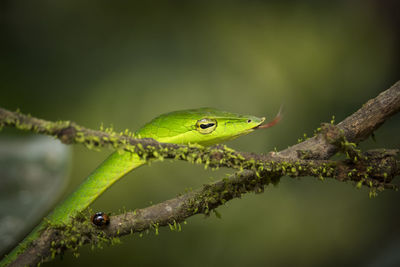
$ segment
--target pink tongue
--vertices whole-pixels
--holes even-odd
[[[281,110],[281,108],[275,118],[271,121],[265,124],[263,124],[257,127],[257,129],[266,129],[271,127],[277,124],[282,118]]]

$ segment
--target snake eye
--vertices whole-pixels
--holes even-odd
[[[213,119],[209,119],[205,118],[204,119],[198,120],[196,124],[196,130],[203,134],[207,134],[212,132],[216,129],[217,125],[217,121]]]
[[[108,215],[102,212],[98,212],[91,216],[91,222],[95,225],[99,227],[105,228],[103,227],[107,226],[110,222],[110,219]]]
[[[206,124],[200,124],[200,128],[202,129],[206,129],[210,127],[212,127],[216,124],[214,123],[208,123]]]
[[[249,119],[248,118],[247,123],[251,123],[252,121],[253,120]]]

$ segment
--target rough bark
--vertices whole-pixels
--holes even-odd
[[[158,227],[167,226],[178,231],[179,224],[188,218],[199,213],[208,214],[217,207],[234,198],[240,197],[247,192],[262,192],[266,185],[277,182],[282,176],[298,177],[311,176],[322,178],[333,178],[339,181],[353,181],[359,186],[368,186],[372,195],[385,188],[396,188],[391,182],[394,177],[399,175],[400,164],[397,158],[397,150],[386,149],[372,150],[363,153],[355,147],[355,143],[359,143],[367,138],[390,117],[400,110],[400,81],[390,88],[367,102],[357,111],[336,125],[324,124],[317,135],[280,152],[272,152],[266,155],[238,152],[223,146],[204,148],[197,146],[185,146],[159,143],[151,139],[136,139],[129,135],[117,134],[110,131],[96,131],[88,129],[71,122],[49,122],[0,108],[0,126],[8,126],[54,136],[66,144],[81,143],[89,147],[111,146],[117,149],[123,149],[136,152],[149,159],[172,158],[206,164],[212,167],[228,167],[242,170],[229,177],[177,197],[143,209],[112,216],[110,225],[102,230],[90,224],[88,216],[79,216],[73,222],[73,226],[46,229],[37,240],[14,261],[11,266],[34,265],[49,259],[51,255],[61,253],[67,249],[75,250],[84,243],[98,244],[103,242],[112,243],[117,237],[150,229],[157,231]],[[327,160],[339,150],[348,155],[348,159],[336,161]]]

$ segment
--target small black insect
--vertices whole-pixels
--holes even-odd
[[[102,212],[98,212],[91,216],[91,222],[95,225],[99,227],[104,227],[110,224],[110,219],[108,215]]]

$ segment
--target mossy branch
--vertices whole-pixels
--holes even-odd
[[[266,185],[277,182],[282,176],[298,177],[309,176],[324,178],[333,178],[340,181],[354,181],[359,188],[363,185],[370,187],[370,194],[375,195],[377,191],[387,188],[396,188],[390,181],[400,173],[400,164],[397,158],[398,151],[385,149],[368,151],[364,153],[357,149],[355,144],[365,139],[387,119],[400,110],[400,81],[365,104],[356,112],[338,124],[323,124],[315,136],[301,143],[279,152],[272,152],[266,155],[238,152],[224,146],[217,146],[206,148],[195,145],[188,146],[159,143],[152,139],[140,139],[127,132],[118,134],[111,130],[97,131],[85,128],[69,121],[57,122],[50,122],[0,108],[0,126],[8,126],[56,137],[66,144],[81,143],[90,148],[108,146],[118,150],[125,150],[138,153],[142,157],[149,160],[165,158],[179,159],[202,164],[214,168],[227,166],[241,171],[217,182],[204,186],[200,189],[143,209],[112,216],[110,225],[104,229],[98,229],[89,223],[88,217],[77,217],[71,226],[60,228],[49,227],[41,235],[26,251],[19,255],[13,265],[34,265],[47,259],[53,253],[57,254],[67,249],[75,250],[83,243],[115,242],[117,237],[154,228],[157,233],[159,227],[169,225],[171,229],[179,229],[179,224],[189,217],[199,213],[208,214],[217,207],[248,192],[262,192]],[[348,155],[348,159],[336,161],[327,159],[339,150]]]

